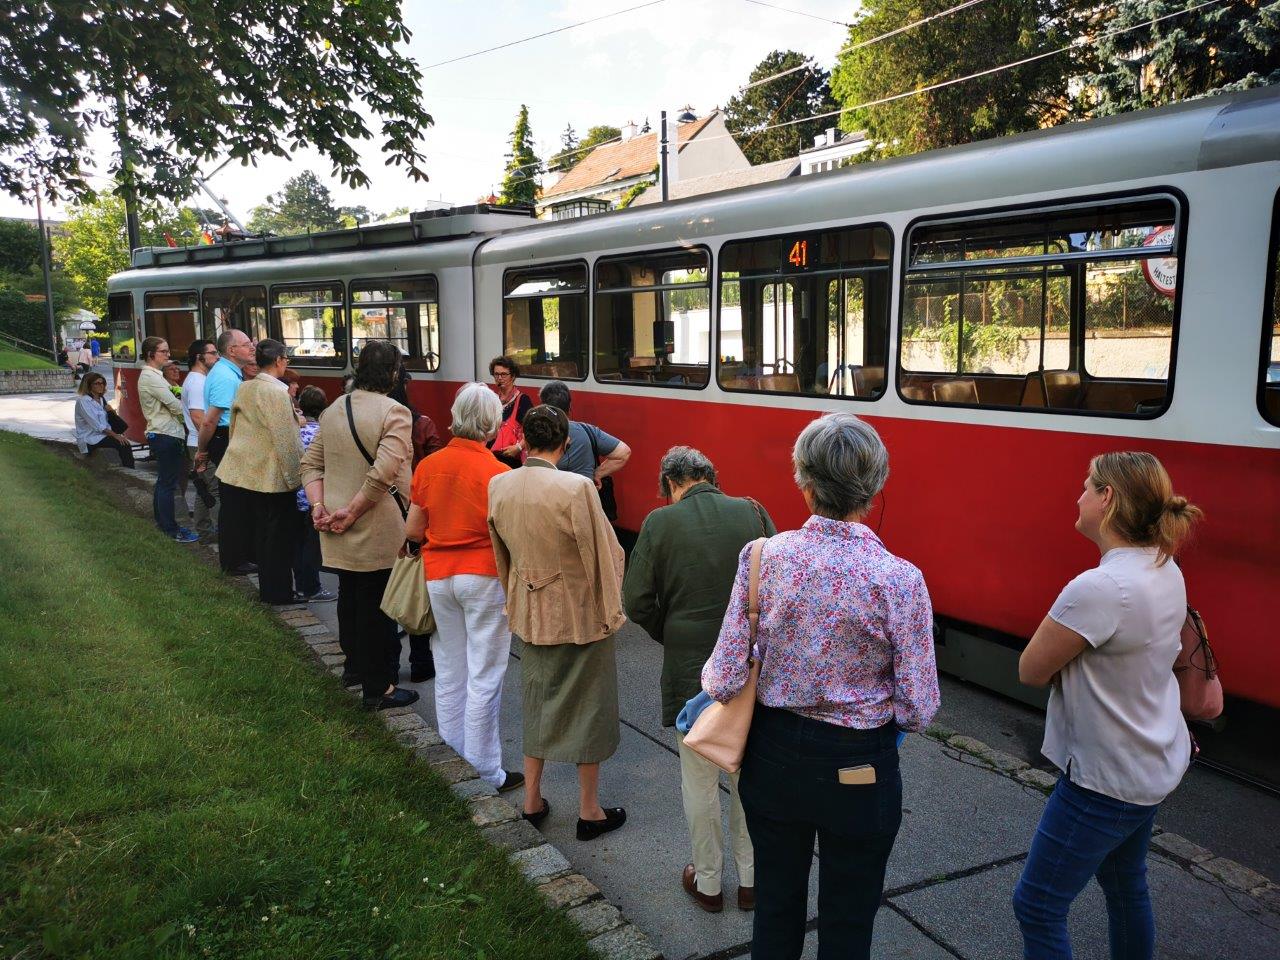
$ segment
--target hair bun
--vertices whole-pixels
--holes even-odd
[[[1164,508],[1165,512],[1179,515],[1185,512],[1189,505],[1188,501],[1185,497],[1177,495],[1172,495],[1166,502]]]

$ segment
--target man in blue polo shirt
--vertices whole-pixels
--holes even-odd
[[[243,368],[254,360],[254,343],[242,330],[228,329],[218,336],[217,345],[220,358],[207,373],[205,383],[205,415],[200,428],[195,468],[203,473],[215,472],[227,448],[229,437],[230,412],[236,394],[243,380]],[[243,516],[234,503],[227,502],[227,488],[220,488],[221,499],[217,523],[220,565],[224,572],[248,572],[252,569],[249,532],[243,530]]]

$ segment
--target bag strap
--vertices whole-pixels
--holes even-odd
[[[749,659],[753,654],[757,639],[759,615],[759,586],[762,556],[763,548],[766,542],[766,538],[762,537],[753,542],[750,557],[748,592]]]
[[[348,423],[352,437],[359,451],[371,467],[375,462],[374,458],[363,444],[356,429],[353,412],[351,395],[348,394],[345,399],[345,405]],[[408,517],[408,509],[401,500],[397,487],[393,485],[387,490],[391,494],[404,519]]]
[[[584,423],[580,425],[587,434],[592,448],[593,456],[593,468],[599,464],[600,456],[599,450],[595,435],[589,425]]]
[[[757,500],[751,497],[744,498],[750,503],[755,511],[760,524],[762,537],[767,537],[767,532],[766,515],[762,506]]]
[[[1198,638],[1197,646],[1189,653],[1187,664],[1180,666],[1175,662],[1174,673],[1179,674],[1193,667],[1210,681],[1217,677],[1217,662],[1207,635],[1207,629],[1199,612],[1188,604],[1187,609],[1187,618],[1183,625],[1189,624]]]

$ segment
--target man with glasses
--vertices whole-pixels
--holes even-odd
[[[158,476],[153,495],[153,512],[156,524],[164,533],[179,542],[187,543],[199,539],[194,532],[178,525],[174,507],[174,500],[180,473],[184,463],[186,433],[182,404],[172,392],[161,371],[170,361],[170,349],[164,338],[148,337],[143,342],[141,352],[145,365],[138,378],[138,397],[146,423],[146,434],[152,457],[157,462]]]
[[[205,413],[198,435],[196,470],[206,476],[220,464],[228,445],[231,406],[244,378],[244,369],[255,361],[255,344],[243,330],[227,329],[219,335],[216,345],[219,357],[207,374],[205,384]],[[241,517],[237,517],[234,504],[230,503],[226,491],[220,489],[220,504],[216,521],[220,566],[224,572],[241,573],[254,572],[251,539]]]
[[[187,431],[187,448],[190,461],[194,465],[199,447],[199,432],[204,420],[206,375],[220,357],[214,341],[201,339],[192,342],[188,350],[189,371],[182,385],[182,403]],[[193,474],[196,496],[194,507],[195,532],[207,542],[215,538],[218,484],[215,468]]]

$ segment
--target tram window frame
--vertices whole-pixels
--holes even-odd
[[[133,292],[109,293],[107,300],[108,329],[110,333],[111,354],[114,363],[137,363],[139,342],[138,335],[138,323],[134,313]]]
[[[715,349],[716,385],[725,393],[838,399],[874,403],[884,396],[888,388],[889,363],[893,346],[892,322],[893,270],[896,237],[890,224],[883,221],[835,225],[807,230],[738,238],[724,242],[716,253],[716,299]],[[747,386],[728,386],[723,375],[725,368],[723,345],[724,329],[724,290],[726,282],[738,285],[741,298],[741,278],[725,278],[727,258],[736,247],[778,243],[779,267],[772,273],[756,275],[750,279],[772,281],[778,285],[803,277],[823,277],[829,282],[861,278],[865,288],[872,274],[882,278],[883,288],[879,293],[884,357],[883,376],[878,389],[868,395],[822,392],[815,390],[778,390]],[[796,243],[807,241],[806,255],[810,250],[823,257],[824,240],[831,240],[840,251],[841,236],[866,231],[872,250],[876,247],[878,231],[882,231],[887,250],[883,261],[862,261],[846,266],[837,260],[834,266],[825,267],[820,263],[811,269],[790,263]],[[842,388],[844,370],[856,366],[842,362],[837,365],[836,375],[841,377]],[[863,320],[864,330],[868,325],[868,312],[864,307]],[[834,380],[828,367],[828,386]],[[860,370],[868,368],[865,363],[856,365]]]
[[[1280,260],[1280,190],[1278,190],[1273,203],[1271,236],[1264,282],[1264,293],[1257,393],[1257,409],[1265,421],[1273,426],[1280,426],[1280,360],[1272,360],[1272,353],[1280,343]],[[1277,379],[1272,381],[1269,376],[1274,365]]]
[[[302,368],[346,368],[350,354],[350,325],[346,307],[347,299],[346,286],[341,280],[316,280],[312,281],[294,281],[271,285],[269,295],[269,328],[273,338],[289,347],[289,341],[284,339],[283,324],[279,311],[283,310],[312,307],[337,308],[340,312],[342,337],[332,336],[335,354],[331,357],[289,354],[290,366]],[[280,294],[304,290],[320,290],[326,288],[337,293],[337,299],[328,301],[317,301],[307,304],[281,304],[276,301]],[[339,323],[335,320],[335,330],[339,328]]]
[[[895,388],[902,402],[915,406],[1023,412],[1044,415],[1097,417],[1131,420],[1155,420],[1169,411],[1174,394],[1186,266],[1187,232],[1191,211],[1185,193],[1173,187],[1161,186],[1142,191],[1079,196],[1045,203],[1015,205],[916,218],[906,228],[900,272],[895,381]],[[1091,375],[1085,368],[1087,317],[1083,304],[1086,292],[1082,282],[1072,294],[1067,322],[1070,347],[1068,370],[1084,374],[1083,383],[1111,384],[1164,383],[1163,396],[1157,401],[1137,400],[1132,411],[1048,405],[1046,397],[1038,404],[1024,402],[1029,388],[1024,384],[1021,403],[953,402],[907,395],[903,388],[912,377],[932,378],[949,376],[955,378],[992,376],[1012,379],[1014,375],[908,370],[902,363],[906,314],[911,299],[913,263],[949,262],[988,271],[1013,268],[1046,269],[1058,261],[1080,264],[1082,271],[1097,263],[1155,260],[1165,248],[1178,265],[1177,285],[1172,299],[1167,376],[1160,378]],[[1113,248],[1105,251],[1050,250],[1046,239],[1044,254],[1015,254],[977,259],[913,261],[913,246],[918,230],[946,226],[958,231],[988,225],[1011,228],[1019,221],[1038,223],[1045,229],[1046,238],[1054,235],[1055,224],[1075,216],[1122,214],[1128,208],[1137,209],[1162,203],[1172,205],[1173,245],[1156,247],[1147,256],[1135,255],[1143,246]],[[929,270],[945,278],[942,267],[932,266]],[[1050,368],[1037,366],[1037,373],[1053,372]],[[955,273],[953,282],[960,283],[963,273]],[[1039,382],[1042,393],[1048,390],[1043,379]],[[1116,254],[1131,249],[1135,254]]]
[[[437,276],[428,273],[386,277],[361,277],[352,279],[347,286],[347,303],[352,365],[358,360],[357,340],[384,339],[397,343],[402,338],[357,338],[355,311],[378,307],[428,307],[426,323],[434,326],[436,351],[431,352],[424,349],[422,341],[422,316],[411,320],[406,309],[404,348],[404,366],[406,370],[431,373],[439,372],[442,361],[441,328],[439,310],[439,282]],[[357,293],[386,291],[419,283],[429,284],[431,296],[414,299],[386,299],[357,302]]]
[[[201,338],[202,334],[200,311],[200,299],[198,291],[192,288],[178,288],[180,289],[149,290],[144,293],[142,323],[143,340],[153,336],[160,336],[169,344],[173,362],[184,363],[187,351],[191,343]],[[153,331],[150,318],[151,314],[178,314],[191,313],[191,337],[184,343],[175,339],[168,328],[171,321],[165,321],[166,328],[164,334]],[[189,309],[183,304],[173,307],[158,307],[152,306],[153,299],[159,297],[175,297],[191,297],[191,305]]]
[[[503,272],[502,287],[502,356],[513,358],[520,368],[520,378],[525,379],[582,382],[587,381],[592,358],[591,271],[585,258],[527,266],[508,268]],[[581,318],[578,331],[580,344],[578,376],[557,375],[553,373],[530,372],[531,369],[567,362],[563,353],[557,353],[557,359],[534,363],[513,354],[508,325],[509,320],[507,304],[512,301],[557,300],[566,297],[581,297]],[[581,286],[571,286],[563,290],[517,294],[521,284],[552,278],[557,272],[581,271]]]
[[[222,329],[218,328],[218,321],[213,314],[214,305],[209,303],[209,296],[234,292],[257,291],[261,293],[261,306],[262,314],[260,326],[255,323],[252,329],[233,325],[230,329],[238,329],[245,333],[254,341],[271,336],[270,320],[271,316],[267,286],[259,283],[203,288],[200,299],[203,336],[208,339],[215,340],[228,328],[224,325]]]
[[[713,380],[715,339],[715,259],[709,246],[702,244],[640,250],[625,254],[599,258],[593,264],[591,301],[592,359],[592,372],[595,382],[613,386],[622,385],[635,387],[689,391],[706,390]],[[610,369],[602,375],[600,367],[600,327],[602,320],[601,298],[647,292],[669,293],[680,290],[705,290],[707,295],[707,335],[706,378],[700,383],[677,383],[625,378],[620,364],[618,370]],[[648,286],[602,287],[602,272],[617,265],[632,264],[648,261],[661,262],[664,258],[685,256],[699,253],[705,260],[706,279],[704,283],[653,284]],[[702,364],[678,364],[682,367],[700,367]],[[654,319],[653,323],[666,323],[674,321]],[[612,308],[606,312],[611,323]]]

